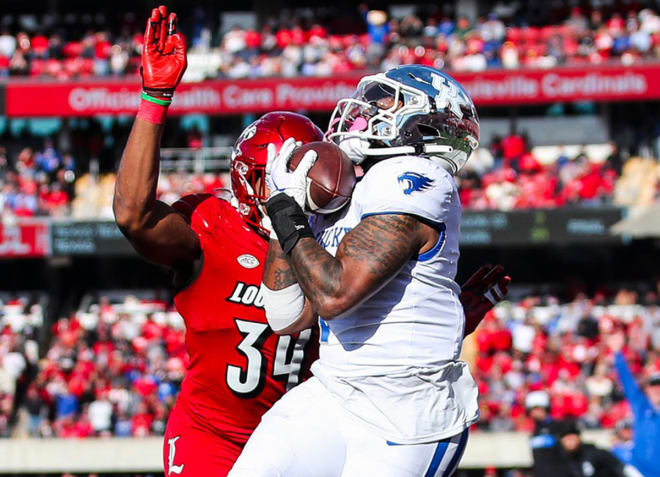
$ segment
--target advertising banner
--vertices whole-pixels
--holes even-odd
[[[131,245],[118,228],[114,222],[53,222],[51,229],[52,254],[56,256],[62,255],[125,256],[136,255]]]
[[[330,111],[338,99],[351,95],[360,76],[345,78],[309,78],[244,80],[240,81],[218,80],[183,84],[179,86],[170,110],[171,114],[201,113],[216,114],[229,114],[252,113],[280,110]],[[27,82],[11,83],[7,86],[6,101],[6,114],[13,117],[62,116],[80,116],[134,114],[140,102],[138,80],[108,82],[54,83]]]
[[[605,208],[568,208],[545,210],[525,210],[505,212],[497,211],[463,211],[461,227],[461,246],[485,246],[496,245],[500,246],[521,245],[561,245],[583,243],[621,243],[622,237],[610,234],[609,230],[612,225],[621,220],[624,214],[624,209],[611,207]]]
[[[464,211],[461,226],[461,246],[466,247],[476,246],[561,245],[585,243],[600,244],[608,243],[612,244],[621,243],[622,237],[610,234],[609,228],[623,217],[623,209],[615,208],[566,208],[549,210],[526,210],[505,212],[497,211]],[[136,256],[135,251],[113,222],[55,222],[51,223],[50,240],[53,256]]]
[[[29,258],[44,257],[50,255],[50,244],[49,227],[47,221],[29,220],[17,222],[13,224],[9,224],[0,222],[0,259],[13,258]]]
[[[578,101],[612,101],[660,99],[660,63],[627,67],[622,65],[578,68],[561,68],[546,70],[491,70],[475,73],[457,72],[452,75],[464,86],[478,106],[518,105]],[[272,78],[249,80],[211,80],[180,85],[171,108],[171,114],[202,113],[221,115],[264,112],[277,110],[328,111],[333,109],[338,99],[351,95],[362,74],[352,74],[343,76],[325,77]],[[12,80],[6,84],[4,108],[7,116],[13,117],[114,115],[134,113],[138,107],[140,84],[137,78],[124,80],[72,82],[28,81]]]

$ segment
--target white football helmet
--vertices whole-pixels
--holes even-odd
[[[373,158],[412,154],[441,161],[452,174],[456,174],[465,164],[479,143],[479,122],[476,109],[470,97],[460,84],[447,74],[433,68],[419,65],[409,65],[395,68],[386,72],[362,78],[353,96],[339,101],[331,117],[326,138],[336,143],[358,165],[368,157]]]

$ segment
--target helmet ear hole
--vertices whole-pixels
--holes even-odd
[[[441,136],[440,131],[436,128],[432,126],[425,124],[418,124],[417,127],[419,132],[422,136],[424,138],[436,138]]]

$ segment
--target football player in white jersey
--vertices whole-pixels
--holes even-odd
[[[330,215],[305,216],[306,177],[288,172],[287,163],[295,145],[291,141],[267,165],[267,183],[272,195],[266,205],[278,243],[271,239],[262,288],[269,325],[278,333],[289,333],[321,323],[320,359],[312,365],[314,376],[285,395],[264,417],[229,475],[233,477],[448,476],[454,472],[465,448],[469,426],[478,420],[477,388],[466,364],[459,360],[465,324],[460,288],[454,281],[459,255],[460,202],[454,177],[478,145],[479,125],[476,110],[468,94],[452,77],[432,68],[413,65],[362,78],[353,97],[339,101],[331,119],[327,138],[337,143],[365,172],[346,207]],[[496,302],[502,292],[496,286],[488,291]]]

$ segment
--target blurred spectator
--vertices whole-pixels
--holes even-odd
[[[583,477],[623,477],[623,466],[612,453],[581,441],[580,432],[575,421],[571,420],[566,420],[557,424],[559,442],[557,446],[555,458],[559,464],[560,471],[557,475]]]
[[[550,399],[547,392],[540,390],[529,392],[525,398],[525,408],[527,413],[533,424],[533,432],[530,441],[533,457],[533,473],[535,477],[547,477],[560,475],[558,472],[556,458],[554,454],[557,441],[555,435],[555,424],[550,415]]]
[[[625,465],[630,464],[632,457],[632,450],[634,446],[633,435],[633,423],[628,420],[623,420],[618,422],[615,429],[614,440],[612,447],[612,453]]]
[[[92,427],[97,435],[101,435],[110,431],[111,429],[113,411],[113,407],[107,397],[107,391],[102,390],[98,398],[89,404],[88,413]]]
[[[607,343],[610,349],[614,354],[614,364],[626,398],[632,409],[634,422],[633,426],[634,444],[630,463],[644,475],[651,477],[660,475],[660,470],[657,464],[657,458],[660,454],[660,370],[651,366],[649,372],[644,382],[643,389],[636,381],[624,356],[623,352],[626,340],[625,336],[621,331],[617,331],[608,336]]]
[[[25,407],[28,414],[28,432],[31,437],[39,437],[43,420],[47,411],[45,404],[34,385],[29,387],[25,402]]]
[[[507,428],[501,421],[500,409],[508,408],[514,430],[533,431],[531,443],[535,456],[554,445],[553,421],[573,417],[585,428],[614,428],[619,421],[632,417],[628,403],[620,399],[612,357],[604,341],[615,327],[623,327],[629,340],[628,355],[634,365],[633,372],[639,373],[644,365],[651,370],[657,370],[657,357],[647,331],[653,329],[659,316],[660,310],[654,301],[649,305],[640,304],[641,297],[633,291],[620,290],[607,299],[600,293],[591,298],[579,293],[572,301],[562,304],[554,297],[533,296],[516,303],[502,303],[489,313],[474,334],[477,351],[472,370],[479,387],[482,419],[477,426],[482,429]],[[584,336],[577,333],[579,325],[583,327],[585,322],[598,324]],[[535,475],[560,475],[553,467],[553,458],[548,458],[548,474],[537,471]],[[643,435],[651,435],[652,431],[646,430]]]

